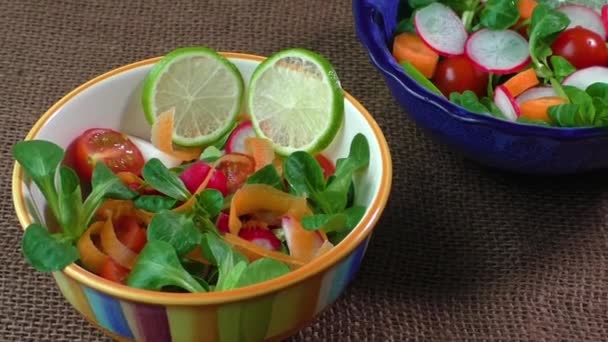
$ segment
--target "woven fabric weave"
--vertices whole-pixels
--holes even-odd
[[[41,114],[68,91],[99,74],[128,63],[163,54],[180,45],[206,45],[221,51],[234,51],[265,55],[296,45],[315,50],[331,59],[345,88],[368,108],[384,131],[392,151],[394,166],[394,185],[389,203],[371,242],[361,270],[351,287],[335,304],[308,327],[293,337],[292,341],[599,341],[608,339],[608,183],[603,173],[572,177],[537,177],[513,175],[481,167],[431,140],[410,121],[391,96],[355,36],[350,0],[297,0],[150,1],[0,0],[0,156],[3,162],[0,185],[3,196],[0,211],[0,341],[108,341],[64,301],[50,275],[37,273],[25,263],[20,251],[21,234],[10,196],[12,164],[9,148],[25,134]]]

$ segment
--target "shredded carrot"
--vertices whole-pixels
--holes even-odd
[[[529,19],[531,18],[534,10],[538,4],[537,1],[533,0],[518,0],[517,3],[520,15],[520,20],[524,20]]]
[[[98,221],[89,226],[87,230],[82,234],[77,243],[77,248],[80,256],[80,260],[86,268],[94,273],[98,274],[101,270],[103,266],[109,258],[109,256],[100,250],[95,244],[92,239],[92,235],[98,235],[104,226],[104,222]]]
[[[109,217],[104,223],[99,235],[100,235],[100,244],[103,251],[117,263],[126,268],[131,269],[135,263],[137,256],[138,255],[126,246],[117,238],[112,221]]]
[[[334,246],[329,240],[325,240],[324,242],[315,254],[314,258],[318,257],[322,255],[332,249]]]
[[[242,223],[242,229],[247,229],[254,228],[252,229],[258,228],[265,229],[265,230],[269,229],[268,227],[268,223],[264,221],[252,219]]]
[[[97,211],[96,214],[97,219],[106,221],[109,218],[115,221],[119,218],[125,216],[131,216],[136,218],[141,223],[148,226],[154,214],[137,208],[136,208],[132,200],[127,200],[109,199],[104,201]]]
[[[151,143],[160,150],[172,156],[177,159],[184,161],[189,161],[198,158],[202,152],[202,148],[174,149],[173,143],[174,117],[175,113],[174,108],[172,108],[160,114],[152,126],[151,135]]]
[[[512,96],[515,97],[527,90],[540,84],[535,71],[532,67],[516,74],[503,84],[509,91]]]
[[[315,231],[310,231],[303,228],[299,220],[291,216],[285,216],[283,219],[283,227],[287,241],[290,255],[293,257],[307,262],[313,259],[324,242],[320,234]]]
[[[200,248],[196,248],[189,253],[185,255],[188,259],[193,260],[206,265],[210,265],[211,263],[203,256]]]
[[[439,55],[425,44],[416,34],[410,33],[401,33],[395,37],[393,44],[393,55],[398,62],[407,61],[411,63],[416,69],[422,73],[425,77],[430,78],[433,76],[439,60]]]
[[[189,212],[194,206],[196,202],[196,194],[198,194],[204,190],[208,184],[216,169],[212,166],[205,178],[201,183],[197,189],[188,200],[181,205],[171,210],[177,213],[182,213]]]
[[[269,140],[262,138],[254,137],[250,137],[245,139],[245,147],[248,154],[252,156],[255,162],[255,171],[259,170],[269,164],[273,163],[275,155],[273,148]]]
[[[231,233],[237,235],[242,225],[239,216],[247,214],[251,214],[257,211],[269,211],[279,215],[283,215],[290,214],[299,219],[303,216],[312,213],[308,207],[306,197],[300,197],[289,194],[268,185],[262,184],[246,184],[234,194],[231,201],[230,211],[229,226]]]
[[[535,120],[541,120],[547,122],[552,122],[548,115],[548,110],[550,107],[566,103],[567,101],[560,97],[545,97],[526,101],[520,104],[521,116],[528,119]]]
[[[304,261],[298,259],[280,252],[272,251],[257,245],[254,243],[243,239],[236,235],[228,233],[223,236],[224,240],[246,256],[250,262],[265,257],[271,258],[285,263],[292,269],[296,269],[304,265]]]

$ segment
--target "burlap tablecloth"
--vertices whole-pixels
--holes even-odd
[[[39,116],[65,93],[94,76],[124,64],[162,54],[178,46],[200,44],[224,51],[238,51],[266,55],[287,47],[297,46],[315,49],[332,60],[344,87],[367,107],[383,129],[391,147],[394,165],[394,185],[389,204],[378,226],[358,277],[338,302],[292,340],[323,341],[463,341],[468,340],[595,341],[608,340],[608,228],[608,177],[603,173],[574,177],[547,178],[512,175],[483,168],[462,158],[423,135],[396,105],[355,37],[350,1],[323,0],[123,1],[69,1],[0,0],[0,151],[3,164],[0,185],[3,196],[0,209],[0,341],[103,341],[107,340],[65,303],[50,276],[37,273],[24,262],[19,250],[21,234],[10,197],[12,163],[10,146],[23,137]]]

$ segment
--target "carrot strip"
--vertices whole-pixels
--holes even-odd
[[[273,163],[275,155],[273,148],[270,142],[266,139],[255,137],[250,137],[245,139],[245,147],[248,154],[252,156],[255,162],[255,171],[260,169],[269,164]]]
[[[109,258],[109,256],[100,250],[93,241],[91,235],[97,235],[104,228],[104,222],[98,221],[89,226],[87,230],[82,234],[77,243],[77,248],[79,252],[81,262],[88,270],[94,273],[99,274],[104,264]]]
[[[550,107],[566,103],[567,101],[560,97],[544,97],[536,99],[527,101],[520,104],[521,116],[528,119],[535,120],[541,120],[547,122],[552,122],[548,115],[548,110]]]
[[[127,200],[107,199],[109,200],[104,201],[97,211],[96,214],[97,219],[106,221],[109,218],[116,221],[119,217],[128,216],[136,217],[139,222],[148,225],[150,222],[154,214],[137,208],[134,205],[133,201]]]
[[[194,206],[196,202],[196,194],[198,194],[204,190],[208,184],[216,169],[212,166],[205,178],[191,197],[185,202],[181,205],[171,210],[177,213],[182,213],[190,211]]]
[[[283,216],[283,228],[289,249],[290,256],[307,262],[313,259],[325,241],[320,237],[322,236],[315,231],[311,231],[304,229],[299,221],[293,217],[289,216]]]
[[[202,148],[174,149],[173,142],[174,120],[174,116],[175,112],[174,108],[172,108],[160,114],[152,126],[151,137],[151,143],[160,150],[170,155],[179,160],[186,161],[197,159],[202,152]]]
[[[538,4],[537,1],[533,0],[519,0],[517,4],[520,15],[520,20],[525,20],[531,18],[534,10]]]
[[[203,256],[200,248],[196,248],[184,256],[189,259],[193,260],[206,265],[210,265],[211,263]]]
[[[416,34],[410,33],[403,33],[396,36],[393,43],[393,56],[398,62],[407,61],[409,62],[427,78],[432,78],[439,60],[439,55],[427,46]]]
[[[535,71],[532,67],[528,69],[520,72],[512,77],[507,81],[503,84],[509,91],[514,98],[527,90],[538,85],[540,83],[538,79]]]
[[[100,244],[103,251],[117,263],[130,270],[133,266],[137,258],[137,254],[135,253],[121,242],[116,235],[112,221],[109,217],[103,225],[103,227],[100,232]]]
[[[271,258],[286,264],[292,269],[296,269],[304,265],[304,261],[282,253],[268,250],[249,241],[243,239],[231,233],[228,233],[223,236],[224,240],[246,256],[250,262],[265,257]]]
[[[246,184],[234,194],[231,201],[229,223],[230,232],[237,236],[242,224],[238,216],[255,213],[257,211],[269,211],[279,215],[291,214],[299,220],[302,216],[312,213],[308,207],[306,197],[300,197],[289,194],[264,184]]]
[[[325,240],[324,242],[315,254],[314,258],[318,257],[332,249],[334,246],[329,240]]]

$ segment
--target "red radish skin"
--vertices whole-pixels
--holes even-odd
[[[608,67],[595,66],[576,71],[571,75],[566,78],[563,82],[563,85],[568,86],[573,86],[579,89],[585,90],[591,85],[595,83],[608,83]]]
[[[481,29],[468,38],[465,48],[465,53],[477,67],[486,72],[497,74],[508,74],[515,73],[524,69],[530,62],[529,48],[527,40],[517,32],[510,30],[494,31],[486,29]],[[505,41],[510,43],[508,45]]]
[[[432,49],[439,54],[448,57],[463,55],[468,34],[461,20],[451,8],[439,3],[432,3],[416,12],[414,20],[415,28],[418,35],[422,40],[426,44]]]
[[[221,211],[217,218],[215,223],[218,230],[221,234],[224,234],[229,232],[229,215]]]
[[[495,88],[494,101],[496,105],[510,121],[515,121],[521,113],[518,103],[516,101],[510,93],[508,89],[502,85]]]
[[[240,230],[238,235],[245,240],[255,243],[255,244],[268,250],[275,251],[281,249],[281,242],[272,231],[268,229],[258,228],[245,228]]]
[[[205,179],[212,167],[205,163],[206,162],[199,161],[186,168],[179,176],[182,181],[190,192],[190,193],[194,193]],[[217,190],[221,192],[223,196],[226,196],[228,192],[227,187],[227,179],[221,170],[215,170],[208,183],[206,188]]]
[[[542,86],[540,87],[536,87],[529,89],[517,97],[516,101],[519,106],[522,103],[527,101],[545,97],[553,97],[557,96],[556,92],[552,87],[546,86]]]
[[[582,5],[574,4],[569,5],[565,5],[558,8],[558,11],[567,15],[571,22],[568,29],[580,26],[597,33],[606,41],[607,35],[607,30],[600,14],[593,9]]]
[[[226,153],[241,153],[246,154],[245,141],[248,137],[256,137],[251,121],[245,121],[236,127],[231,134],[228,139],[226,145]]]

